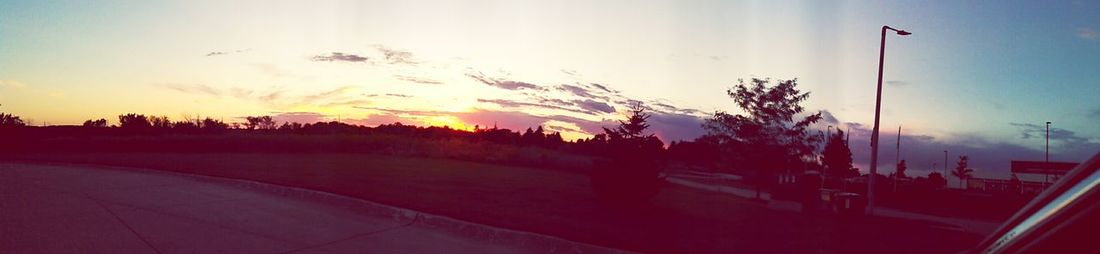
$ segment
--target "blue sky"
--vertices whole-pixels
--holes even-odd
[[[627,100],[639,100],[659,111],[655,130],[666,140],[689,139],[701,133],[698,120],[717,110],[739,112],[723,91],[741,78],[799,79],[800,88],[813,94],[807,105],[810,110],[826,110],[838,120],[834,125],[854,128],[853,143],[857,162],[866,161],[866,148],[854,142],[865,139],[872,118],[880,26],[886,24],[913,32],[913,36],[888,38],[882,126],[884,147],[902,124],[914,150],[903,151],[914,169],[929,168],[932,161],[942,161],[942,149],[971,154],[981,176],[1001,176],[1010,159],[1041,159],[1043,140],[1032,127],[1051,120],[1058,136],[1052,143],[1053,159],[1077,161],[1100,150],[1100,101],[1100,3],[1085,1],[928,1],[916,3],[851,1],[230,1],[32,1],[0,1],[0,109],[43,124],[78,124],[84,120],[134,112],[180,117],[188,114],[233,119],[248,115],[273,114],[284,120],[339,120],[367,124],[401,121],[418,124],[464,126],[500,124],[517,130],[542,123],[573,137],[583,137],[618,118]],[[893,149],[881,151],[891,164]]]

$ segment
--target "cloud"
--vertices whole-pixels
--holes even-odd
[[[504,80],[500,80],[488,77],[483,74],[479,72],[477,73],[468,73],[465,75],[484,84],[504,89],[511,90],[531,89],[532,90],[543,90],[542,88],[536,85],[529,83],[516,81]]]
[[[830,111],[826,110],[822,110],[821,112],[822,120],[825,123],[836,126],[839,126],[839,121]]]
[[[607,86],[595,83],[591,83],[590,85],[606,92],[611,93],[618,93],[618,91],[614,90],[612,90],[609,88]]]
[[[592,100],[590,98],[585,100],[574,100],[573,102],[581,108],[585,110],[593,112],[614,113],[615,111],[614,107],[611,106],[606,103]]]
[[[477,99],[478,102],[495,104],[502,107],[509,108],[530,107],[550,109],[568,111],[577,113],[588,114],[593,114],[589,111],[575,109],[561,106],[524,102],[510,100],[500,99]]]
[[[313,61],[324,61],[333,62],[337,61],[346,62],[363,62],[363,63],[367,62],[368,58],[360,56],[353,54],[348,54],[337,52],[333,52],[329,55],[319,55],[309,58]]]
[[[376,49],[383,53],[384,58],[388,63],[393,64],[403,64],[414,65],[419,63],[414,60],[411,52],[403,51],[389,48],[379,45],[375,45]]]
[[[294,123],[300,123],[304,124],[309,123],[323,122],[327,121],[326,119],[326,115],[314,112],[281,112],[271,116],[276,123],[283,123],[287,122]]]
[[[500,111],[479,109],[471,112],[451,112],[423,110],[404,110],[367,107],[355,107],[355,108],[379,111],[381,115],[387,115],[394,119],[414,119],[419,117],[442,116],[452,116],[469,125],[477,125],[488,127],[495,125],[505,129],[520,130],[545,124],[550,121],[555,121],[575,124],[580,130],[568,129],[568,131],[579,131],[594,134],[603,133],[602,127],[613,127],[619,124],[618,120],[611,119],[591,120],[571,116],[559,115],[536,115],[518,111]],[[653,113],[650,119],[651,127],[649,131],[655,134],[666,143],[677,140],[692,140],[704,134],[700,126],[703,119],[692,115],[669,113]],[[509,104],[513,102],[505,100],[482,100],[482,102]],[[521,102],[514,105],[526,105]]]
[[[960,154],[970,156],[970,167],[976,169],[976,177],[1007,179],[1010,174],[1010,161],[1015,160],[1027,160],[1040,161],[1044,159],[1043,146],[1029,147],[1003,141],[993,140],[980,134],[969,133],[951,134],[939,139],[926,134],[903,129],[901,140],[901,159],[906,160],[912,176],[926,176],[935,162],[938,173],[943,171],[944,150],[948,151],[948,162],[949,170],[954,168]],[[1092,142],[1070,131],[1051,128],[1051,161],[1060,161],[1081,162],[1100,151],[1100,143]],[[866,174],[870,157],[870,142],[871,130],[858,123],[845,123],[851,129],[850,144],[853,154],[853,162]],[[897,138],[896,129],[885,129],[880,131],[879,172],[887,175],[894,170],[894,151]],[[1026,139],[1035,138],[1042,139],[1042,135],[1035,133],[1041,129],[1045,133],[1045,126],[1036,124],[1010,123],[1021,128],[1022,138]],[[950,186],[957,187],[957,178],[949,176]],[[1056,147],[1053,141],[1059,141]]]
[[[369,105],[373,103],[372,101],[364,99],[355,99],[351,100],[337,101],[329,102],[324,104],[325,107],[329,107],[350,106],[356,106]]]
[[[579,129],[566,126],[554,125],[545,125],[545,129],[556,132],[581,132],[581,130]]]
[[[199,94],[215,96],[219,96],[223,93],[221,90],[202,84],[166,84],[159,86],[166,89],[172,90],[183,93],[192,94]]]
[[[1090,40],[1096,40],[1096,39],[1100,38],[1100,33],[1097,32],[1097,31],[1090,27],[1082,27],[1077,29],[1076,30],[1076,35],[1081,38],[1083,39]]]
[[[393,77],[399,80],[405,81],[422,84],[443,84],[443,82],[435,80],[424,78],[415,77],[402,75],[393,75]]]
[[[1089,116],[1093,118],[1096,120],[1100,121],[1100,107],[1098,107],[1090,112]]]
[[[891,86],[900,87],[908,86],[912,83],[906,81],[896,80],[889,80],[891,81],[886,81],[887,84]]]
[[[392,93],[388,93],[384,95],[392,97],[408,98],[412,97],[411,95],[401,94]]]
[[[301,99],[303,100],[299,103],[308,104],[320,100],[324,100],[333,99],[333,97],[337,97],[342,96],[355,89],[355,87],[351,86],[344,86],[324,92],[305,96]]]
[[[207,53],[205,56],[209,57],[214,56],[218,56],[232,54],[243,53],[251,50],[251,48],[247,48],[249,49],[245,49],[230,51],[215,51]]]
[[[651,111],[665,113],[672,113],[692,115],[698,115],[703,114],[701,110],[689,108],[682,108],[671,105],[660,101],[654,100],[647,104],[640,101],[631,99],[619,101],[615,102],[624,105],[632,105],[636,104],[640,105],[644,108]],[[657,107],[651,107],[647,105],[652,105]]]
[[[1026,139],[1037,138],[1041,139],[1046,137],[1047,130],[1045,125],[1042,125],[1030,123],[1008,123],[1020,129],[1022,139]],[[1055,127],[1051,127],[1049,130],[1050,139],[1055,141],[1076,142],[1086,142],[1090,139],[1084,137],[1078,136],[1075,132]]]
[[[653,112],[649,120],[651,126],[651,130],[667,145],[673,141],[692,140],[706,134],[701,126],[704,119],[696,116],[685,114],[669,113]]]
[[[25,84],[21,82],[13,80],[0,80],[0,87],[4,88],[21,89],[26,88]]]
[[[413,124],[419,122],[418,120],[404,118],[393,114],[387,113],[383,113],[379,114],[374,114],[362,119],[345,119],[342,121],[351,124],[375,127],[379,125],[386,124],[400,123],[405,124]]]
[[[576,96],[577,96],[589,99],[599,99],[605,101],[609,99],[607,96],[601,96],[593,94],[589,89],[583,87],[572,85],[567,84],[563,84],[556,87],[559,91],[563,91],[568,92]]]
[[[230,90],[230,94],[234,97],[240,99],[245,99],[251,97],[254,92],[255,91],[247,89],[239,88],[233,88],[231,89]]]
[[[571,106],[575,105],[574,103],[566,101],[561,99],[551,98],[539,98],[540,103],[557,105],[558,106]],[[1100,110],[1097,111],[1100,112]]]
[[[310,75],[300,74],[290,69],[283,68],[279,66],[274,64],[264,63],[257,63],[249,65],[253,67],[258,71],[272,78],[283,78],[303,80],[311,80],[315,78],[314,76]]]
[[[284,92],[282,91],[273,91],[273,92],[263,95],[257,98],[262,101],[270,103],[281,98]]]

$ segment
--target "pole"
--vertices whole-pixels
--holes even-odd
[[[881,30],[880,51],[879,66],[876,90],[876,98],[874,123],[872,132],[871,143],[872,149],[871,154],[871,158],[868,182],[868,195],[867,214],[873,214],[874,208],[874,200],[875,180],[877,172],[878,154],[879,129],[881,106],[882,82],[884,60],[884,56],[886,32],[889,27],[884,25]]]
[[[1044,185],[1045,185],[1050,182],[1049,181],[1049,175],[1050,177],[1048,166],[1049,168],[1049,133],[1051,121],[1047,121],[1046,124],[1046,130],[1045,161],[1048,165],[1044,165],[1045,178]]]
[[[944,177],[946,181],[947,177],[947,171],[948,163],[947,165],[948,151],[946,150],[944,150]]]
[[[829,125],[827,129],[826,135],[825,140],[826,138],[825,146],[823,149],[822,153],[822,157],[824,156],[825,150],[828,146],[828,144],[831,140],[831,130],[833,126]],[[826,165],[824,165],[824,161],[822,159],[822,188],[825,188],[825,184],[827,179],[826,170]]]
[[[896,147],[895,166],[894,182],[893,191],[897,193],[897,188],[898,180],[900,172],[899,173],[900,167],[900,144],[901,126],[899,126],[898,130]]]
[[[824,189],[825,185],[825,179],[826,181],[825,174],[825,167],[826,165],[824,163],[823,158],[825,154],[825,149],[827,148],[828,144],[828,137],[825,138],[826,141],[824,145],[822,145],[822,150],[821,155],[818,159],[819,164],[821,168],[820,177],[821,177],[820,188],[820,189]],[[819,133],[820,135],[820,130]]]

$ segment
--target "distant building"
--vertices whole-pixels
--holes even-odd
[[[1020,194],[1032,195],[1037,194],[1070,171],[1080,163],[1070,162],[1055,162],[1033,161],[1011,161],[1011,173],[1034,179],[1043,179],[1043,181],[1034,181],[1020,180]],[[986,192],[1009,192],[1013,190],[1011,180],[980,178],[971,178],[967,180],[966,190]]]
[[[1013,188],[1011,186],[1011,180],[982,178],[968,178],[966,186],[967,190],[974,191],[995,193],[1004,192],[1011,192]],[[1028,181],[1021,181],[1020,194],[1033,195],[1037,194],[1043,190],[1047,185],[1042,182]]]

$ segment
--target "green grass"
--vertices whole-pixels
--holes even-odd
[[[934,228],[927,224],[910,221],[875,218],[844,221],[829,217],[812,217],[797,213],[773,211],[753,202],[726,195],[673,186],[664,189],[649,206],[628,208],[604,206],[596,200],[584,175],[562,171],[485,164],[453,160],[359,154],[186,153],[53,153],[9,155],[9,159],[68,162],[148,168],[252,180],[324,191],[500,227],[553,235],[571,240],[631,250],[662,253],[785,252],[873,252],[926,253],[959,251],[979,241],[979,236]]]

